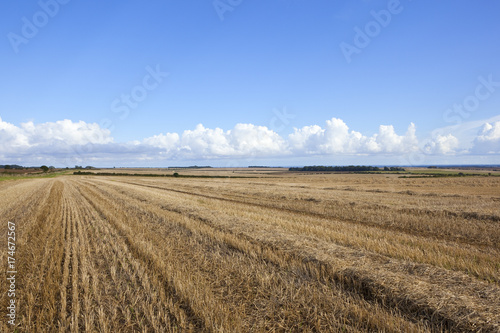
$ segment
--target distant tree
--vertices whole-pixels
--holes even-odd
[[[357,172],[376,171],[380,171],[380,168],[371,166],[355,166],[351,165],[349,166],[306,166],[301,168],[295,167],[289,168],[289,171],[303,171],[310,172],[308,171],[321,172],[325,172],[323,171],[330,172]]]
[[[44,173],[48,172],[49,168],[45,165],[42,165],[40,168]]]
[[[11,169],[11,166],[10,165],[6,165],[5,164],[4,169],[8,170],[6,169]]]
[[[175,177],[179,177],[179,173],[176,172],[172,175]]]

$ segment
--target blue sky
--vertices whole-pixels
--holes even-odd
[[[26,2],[1,2],[0,7],[0,72],[2,76],[0,83],[0,160],[6,163],[67,165],[82,164],[105,166],[162,166],[200,163],[221,166],[257,164],[299,165],[306,164],[379,164],[500,163],[500,26],[498,1],[396,1],[214,0],[200,1],[110,1],[42,0]]]

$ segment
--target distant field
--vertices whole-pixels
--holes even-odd
[[[0,254],[2,265],[0,272],[0,332],[12,331],[5,319],[7,314],[7,221],[16,223],[16,274],[17,330],[24,332],[163,332],[365,332],[499,332],[500,325],[500,177],[399,178],[399,174],[321,174],[289,173],[286,169],[106,169],[105,172],[251,176],[256,178],[180,178],[89,176],[85,175],[0,181]]]
[[[12,177],[26,175],[32,175],[44,173],[39,169],[5,169],[1,168],[0,171],[0,177]]]
[[[281,175],[288,172],[288,168],[201,168],[197,169],[193,168],[115,168],[111,169],[81,170],[84,171],[88,171],[96,173],[108,172],[135,174],[147,174],[170,175],[177,173],[181,175],[190,175],[221,176],[243,176],[247,177],[252,176],[252,177],[275,176]]]
[[[43,171],[35,169],[19,170],[10,170],[6,171],[0,168],[0,181],[15,180],[25,179],[40,178],[50,178],[62,175],[70,172],[71,171],[63,170],[59,169],[48,173],[44,173]]]

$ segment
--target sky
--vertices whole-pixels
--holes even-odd
[[[185,0],[115,1],[38,0],[0,2],[0,164],[119,167],[132,166],[152,167],[206,165],[223,167],[257,165],[290,166],[363,164],[368,165],[495,164],[500,164],[500,1],[362,0],[357,1],[305,0]]]

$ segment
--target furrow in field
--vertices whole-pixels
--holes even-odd
[[[227,183],[226,186],[216,188],[209,185],[192,188],[174,183],[155,185],[138,181],[127,181],[127,183],[153,188],[231,202],[257,206],[269,209],[286,210],[294,213],[323,218],[340,219],[347,223],[357,224],[376,227],[389,231],[395,231],[415,235],[476,246],[492,246],[498,248],[500,243],[500,233],[496,232],[500,218],[499,214],[483,214],[475,212],[467,212],[457,213],[444,209],[420,209],[412,207],[404,208],[396,208],[388,205],[358,202],[359,198],[341,201],[337,199],[320,199],[306,196],[296,197],[278,196],[256,191],[245,190],[246,194],[242,195],[230,187],[231,183]],[[370,200],[374,200],[372,193]],[[437,219],[440,223],[435,223]]]
[[[207,220],[207,207],[213,207],[211,219],[221,224],[224,209],[231,213],[227,217],[229,223],[222,223],[222,228],[232,230],[233,234],[246,236],[275,248],[282,249],[283,253],[291,253],[301,259],[311,258],[312,265],[322,266],[325,262],[337,269],[341,269],[340,276],[353,280],[347,283],[369,292],[369,296],[391,305],[400,304],[412,312],[416,310],[424,312],[427,317],[441,316],[441,322],[448,322],[451,327],[461,327],[461,329],[470,329],[479,323],[485,327],[489,327],[488,321],[498,324],[498,298],[500,294],[497,287],[480,282],[459,274],[423,265],[410,264],[359,251],[343,248],[317,238],[320,235],[308,236],[308,229],[296,229],[295,234],[291,233],[296,225],[290,225],[289,221],[293,220],[293,216],[284,215],[281,222],[270,226],[262,223],[256,223],[234,218],[242,209],[231,205],[218,205],[212,202],[203,205],[205,210],[201,212],[197,207],[200,203],[190,199],[188,193],[184,202],[179,201],[179,195],[170,196],[162,194],[146,196],[147,190],[139,191],[136,187],[135,191],[125,190],[121,195],[136,196],[136,205],[146,202],[155,202],[156,198],[162,197],[161,202],[156,201],[159,206],[163,203],[164,208],[192,216],[199,214],[199,219]],[[482,318],[474,314],[473,308],[481,308],[487,315]],[[113,182],[106,185],[116,187],[128,187],[123,184]],[[178,204],[176,208],[164,203],[177,200]],[[303,253],[293,254],[295,249],[301,249]],[[301,230],[300,238],[298,238],[297,230]],[[258,218],[259,214],[255,211],[254,218]],[[478,291],[483,291],[484,295],[479,295]],[[463,318],[458,320],[459,313]],[[469,288],[463,288],[463,283]],[[331,262],[333,256],[335,263]]]
[[[63,224],[62,228],[64,235],[64,256],[61,264],[62,268],[62,282],[60,288],[60,318],[59,331],[64,332],[68,330],[68,317],[70,317],[68,308],[71,308],[71,300],[68,300],[67,294],[71,295],[71,285],[69,281],[71,274],[71,261],[72,251],[71,246],[72,242],[71,227],[72,220],[74,217],[68,211],[68,207],[67,198],[63,198],[65,208],[63,212],[62,220]]]
[[[71,322],[70,326],[72,331],[74,332],[78,331],[79,323],[80,308],[79,297],[79,263],[79,256],[77,255],[80,248],[79,240],[78,236],[79,232],[78,227],[77,220],[72,220],[71,226],[72,228],[72,247],[71,249],[72,253],[71,260],[72,258],[71,268],[72,266],[71,277],[71,292],[72,290],[71,299]]]
[[[178,291],[170,278],[172,274],[173,270],[169,270],[168,263],[166,266],[155,253],[155,249],[142,238],[142,232],[133,231],[132,221],[114,202],[95,195],[95,193],[90,192],[83,186],[79,184],[78,189],[91,206],[93,211],[98,214],[100,219],[106,222],[105,227],[109,233],[114,233],[113,238],[117,241],[109,242],[115,245],[120,245],[123,250],[117,250],[126,252],[127,256],[127,261],[133,260],[130,269],[138,274],[136,278],[143,287],[148,289],[152,288],[157,289],[156,294],[160,297],[156,302],[166,305],[165,316],[173,328],[177,327],[182,330],[204,330],[201,320],[196,317],[189,304],[185,299],[180,296]],[[140,230],[144,232],[144,226],[140,226]]]
[[[82,305],[80,298],[83,292],[82,285],[82,273],[83,271],[81,257],[81,252],[85,250],[86,244],[81,242],[81,233],[82,235],[81,225],[82,217],[79,212],[78,198],[74,198],[70,187],[69,182],[65,181],[65,203],[68,210],[67,232],[68,238],[66,244],[68,250],[67,263],[69,268],[66,276],[67,290],[66,296],[68,304],[64,327],[59,328],[62,331],[66,331],[76,332],[80,331],[81,325],[80,326],[81,310]]]
[[[283,216],[283,219],[291,219],[297,221],[289,225],[298,233],[311,233],[326,240],[335,242],[341,245],[363,249],[374,252],[397,259],[410,260],[417,263],[430,264],[440,267],[461,271],[473,276],[489,281],[500,282],[500,268],[497,264],[497,259],[500,255],[500,250],[496,248],[481,247],[438,239],[390,229],[364,223],[352,223],[344,218],[338,219],[300,211],[270,207],[266,203],[261,204],[251,203],[188,192],[168,189],[161,187],[139,184],[130,184],[169,192],[178,193],[188,197],[199,197],[224,202],[230,202],[232,206],[241,206],[241,214],[249,212],[253,214],[259,214],[260,210],[269,212],[270,216]],[[308,221],[308,223],[302,223],[301,220]]]
[[[85,331],[94,331],[98,330],[105,331],[109,328],[106,321],[99,320],[107,306],[102,300],[103,296],[108,290],[103,287],[105,275],[100,272],[99,262],[100,254],[96,249],[96,244],[100,243],[99,235],[92,232],[95,228],[95,222],[91,217],[91,212],[88,211],[85,203],[74,188],[71,182],[66,182],[68,204],[71,212],[71,220],[75,223],[77,232],[74,236],[74,242],[78,241],[78,246],[73,255],[78,257],[80,272],[80,278],[73,280],[78,280],[78,296],[74,298],[73,282],[71,285],[73,292],[66,295],[73,304],[78,299],[78,305],[72,308],[75,310],[78,309],[79,317],[77,311],[71,311],[69,319],[68,317],[69,328],[72,332]]]
[[[45,180],[36,179],[13,183],[5,192],[0,191],[0,201],[2,204],[0,207],[0,217],[5,221],[11,221],[16,223],[16,227],[20,233],[25,227],[25,225],[31,223],[36,212],[47,197],[51,186],[46,186],[49,182]],[[0,242],[4,240],[7,230],[5,227],[0,230]]]
[[[7,262],[8,251],[7,250],[7,230],[7,221],[11,221],[15,223],[16,231],[16,235],[15,243],[17,251],[15,255],[16,263],[16,269],[20,269],[19,265],[25,260],[21,256],[22,252],[18,252],[27,247],[26,239],[27,231],[34,222],[34,217],[38,214],[40,207],[45,201],[49,193],[50,187],[46,181],[41,181],[29,180],[31,181],[13,182],[2,182],[12,185],[1,187],[7,192],[0,192],[2,201],[0,217],[3,226],[0,231],[0,246],[2,250],[0,253],[0,262],[5,263],[4,269],[0,270],[0,287],[3,292],[0,295],[0,314],[2,318],[6,318],[6,312],[8,297]],[[5,329],[5,323],[1,320],[0,330]]]
[[[448,195],[439,195],[435,193],[423,193],[410,190],[403,191],[394,189],[390,191],[377,188],[366,190],[355,189],[351,187],[338,189],[332,188],[328,191],[308,186],[294,186],[285,188],[281,185],[271,190],[246,190],[248,196],[266,197],[268,201],[292,201],[294,206],[298,205],[303,210],[317,211],[334,216],[335,211],[327,207],[331,206],[337,210],[342,210],[343,205],[355,210],[355,218],[370,221],[370,216],[386,215],[387,220],[403,219],[407,229],[419,232],[426,230],[456,238],[460,240],[483,244],[496,245],[498,238],[491,238],[488,233],[497,226],[500,219],[500,211],[496,202],[498,198],[494,196],[462,195],[458,194]],[[206,184],[204,191],[211,189],[216,189],[230,195],[233,187],[227,186],[220,188],[213,184]],[[464,227],[454,225],[457,221],[464,222]],[[420,226],[410,219],[414,217],[421,224]],[[345,210],[341,214],[350,214],[349,209]],[[448,233],[451,226],[453,234]],[[374,221],[380,224],[385,221]],[[435,223],[437,218],[440,223]],[[284,198],[282,194],[287,194]]]
[[[29,179],[31,180],[10,181],[6,181],[0,182],[0,202],[2,202],[2,206],[0,208],[0,214],[5,214],[5,212],[12,207],[16,207],[24,197],[40,190],[48,180],[43,179]],[[17,200],[12,200],[14,198]]]
[[[73,241],[74,237],[73,216],[66,196],[64,182],[57,180],[44,180],[45,188],[35,188],[39,192],[33,192],[34,196],[44,198],[39,202],[37,211],[32,212],[34,217],[31,222],[25,224],[20,234],[18,245],[18,277],[17,281],[19,309],[18,316],[19,329],[26,331],[68,331],[68,321],[74,309],[78,307],[74,300],[74,279],[78,271],[78,264],[74,259],[75,246]]]
[[[19,245],[17,254],[18,268],[18,293],[19,311],[18,315],[21,331],[44,331],[55,327],[58,318],[59,288],[62,270],[60,265],[62,261],[64,250],[63,244],[64,236],[62,227],[61,212],[63,184],[59,181],[52,181],[44,183],[50,187],[50,192],[36,214],[33,223],[29,224],[21,237],[25,240]]]
[[[404,200],[404,196],[410,196],[406,199],[413,201],[417,198],[431,202],[437,198],[451,198],[463,201],[478,200],[494,200],[498,199],[499,191],[488,191],[488,193],[468,194],[462,194],[460,190],[456,185],[444,187],[442,183],[433,191],[429,191],[433,188],[427,188],[424,190],[419,190],[420,184],[408,183],[408,180],[402,181],[396,181],[392,179],[384,181],[380,181],[374,184],[367,184],[366,180],[361,184],[353,186],[353,180],[348,178],[344,178],[344,184],[338,182],[340,179],[332,179],[324,178],[326,182],[332,183],[331,187],[324,187],[323,183],[316,181],[316,185],[311,185],[306,182],[301,185],[280,180],[279,184],[271,183],[266,179],[259,182],[244,182],[231,180],[232,185],[244,187],[252,186],[254,188],[259,186],[261,191],[268,191],[272,187],[277,188],[282,188],[287,192],[295,192],[302,193],[311,191],[315,192],[319,190],[323,193],[340,193],[351,192],[365,194],[361,196],[372,196],[375,194],[388,194],[394,197],[402,195]],[[199,188],[215,187],[212,181],[208,180],[200,180],[199,182],[204,184]],[[495,179],[491,179],[491,188],[498,188],[498,182],[494,184]],[[453,190],[453,192],[447,193],[442,193],[443,189]],[[461,185],[467,187],[466,183]],[[402,188],[411,188],[405,190]]]
[[[79,198],[80,207],[84,212],[82,221],[92,226],[89,237],[94,243],[94,251],[93,255],[96,259],[99,278],[97,292],[106,291],[101,300],[104,306],[99,309],[97,320],[101,329],[114,331],[125,330],[139,331],[146,330],[163,331],[192,330],[198,328],[182,306],[177,303],[168,286],[164,287],[164,283],[151,268],[148,262],[144,262],[127,242],[120,228],[115,228],[113,214],[106,216],[109,211],[105,208],[96,210],[95,202],[86,195],[82,196],[79,188],[75,190],[74,196]],[[126,219],[119,223],[127,223]]]
[[[220,290],[227,288],[234,293],[225,302],[236,302],[235,305],[248,303],[257,304],[267,304],[266,310],[279,317],[275,308],[272,312],[273,304],[272,299],[279,299],[283,289],[291,292],[301,285],[305,288],[302,297],[306,298],[309,293],[318,298],[315,303],[326,313],[334,313],[353,325],[360,322],[368,323],[374,327],[392,327],[396,331],[407,325],[407,330],[411,330],[412,324],[406,322],[396,315],[386,313],[375,304],[357,299],[356,294],[337,288],[337,283],[325,283],[316,277],[323,268],[313,273],[303,270],[304,264],[299,255],[294,262],[289,260],[295,258],[292,254],[281,258],[289,249],[280,252],[278,247],[273,249],[260,241],[246,239],[239,234],[215,228],[193,218],[189,209],[177,212],[165,210],[162,205],[148,204],[152,198],[136,198],[132,203],[130,196],[124,192],[120,193],[100,184],[94,190],[94,198],[100,191],[104,191],[102,198],[113,198],[114,202],[122,202],[123,207],[141,207],[141,209],[131,208],[130,217],[132,212],[143,215],[142,222],[160,220],[165,222],[151,222],[151,229],[155,229],[155,235],[164,233],[166,237],[185,238],[187,233],[190,238],[181,242],[186,242],[190,245],[188,250],[179,249],[178,252],[187,251],[192,253],[186,260],[194,262],[190,270],[192,275],[201,268],[206,271],[199,273],[201,277],[210,278],[210,274],[214,276],[212,293],[222,297],[229,292],[219,294]],[[229,285],[234,281],[242,281],[243,285],[251,286],[257,284],[263,295],[253,295],[255,299],[251,301],[237,299],[254,294],[250,291],[243,293],[236,293],[237,287]],[[167,224],[174,224],[188,230],[183,233],[172,235],[172,229],[163,230]],[[274,277],[273,282],[278,285],[269,286],[269,278],[262,278],[265,272]],[[217,272],[226,272],[230,269],[224,265],[235,265],[236,267],[225,275]],[[327,310],[333,304],[344,309]],[[307,308],[306,303],[300,303],[293,306]],[[269,294],[269,289],[275,286],[275,293]],[[198,256],[203,257],[200,263],[195,264]],[[331,322],[331,318],[320,318],[326,322]],[[253,276],[256,278],[248,280],[244,276]],[[217,263],[211,268],[207,266],[211,263]],[[254,313],[250,318],[260,317]],[[225,285],[221,286],[219,281],[224,281]],[[252,313],[248,309],[242,313]],[[229,223],[236,223],[233,218]],[[228,280],[227,276],[236,277]],[[158,242],[163,242],[161,237]]]
[[[33,332],[150,332],[329,331],[356,332],[360,331],[409,332],[437,331],[496,332],[500,329],[500,255],[496,232],[498,210],[492,203],[493,198],[448,195],[432,203],[434,196],[404,191],[371,189],[364,191],[326,191],[296,183],[277,183],[256,188],[246,182],[227,180],[163,179],[71,177],[0,183],[0,199],[7,203],[0,207],[0,219],[16,221],[17,243],[17,330]],[[5,318],[8,297],[2,292],[0,315]],[[6,291],[6,272],[0,270],[0,287]],[[465,241],[461,239],[472,228],[478,229]],[[0,331],[11,330],[2,319]],[[443,224],[431,228],[433,218]],[[7,255],[4,250],[0,255],[3,263]],[[6,247],[6,236],[0,244]]]
[[[9,217],[9,211],[13,209],[18,209],[19,204],[25,202],[27,198],[28,200],[30,195],[33,195],[33,189],[34,185],[35,185],[33,181],[24,181],[20,182],[4,182],[0,182],[0,185],[4,185],[0,189],[0,201],[2,204],[0,207],[0,216]],[[5,183],[8,183],[9,186],[5,186]],[[15,198],[17,200],[12,200]],[[40,183],[37,184],[40,185]]]

